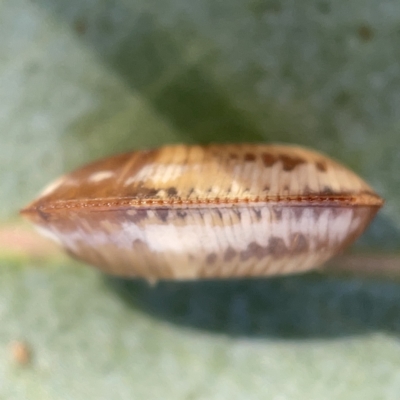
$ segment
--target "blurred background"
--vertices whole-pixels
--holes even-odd
[[[13,0],[0,3],[0,398],[9,399],[321,399],[398,399],[400,388],[400,98],[400,4],[395,0],[245,0],[228,2],[201,0]],[[330,272],[254,281],[183,283],[163,282],[152,288],[143,282],[110,278],[87,266],[70,260],[36,235],[19,217],[17,212],[53,178],[94,159],[119,152],[177,142],[202,143],[212,142],[273,142],[296,143],[320,150],[344,163],[368,181],[387,202],[367,232],[346,255],[330,264]],[[353,274],[364,267],[373,274]],[[336,270],[352,272],[347,275],[335,275]]]

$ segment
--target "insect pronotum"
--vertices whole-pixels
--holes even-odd
[[[74,257],[96,266],[108,273],[128,277],[143,277],[147,279],[186,279],[248,277],[295,273],[308,270],[318,266],[350,244],[361,234],[384,202],[363,180],[340,164],[321,154],[301,147],[281,145],[227,144],[202,146],[177,145],[119,155],[95,162],[62,177],[47,187],[37,199],[22,210],[22,214],[31,220],[41,232],[58,242]]]

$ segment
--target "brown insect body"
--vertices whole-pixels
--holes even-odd
[[[259,276],[300,272],[316,267],[351,243],[361,234],[383,203],[382,199],[359,177],[338,163],[316,152],[296,146],[238,144],[232,145],[188,146],[183,145],[169,146],[154,150],[128,153],[98,161],[60,178],[48,187],[35,201],[22,211],[45,234],[57,241],[71,254],[110,273],[123,276],[138,276],[150,279],[184,279]]]

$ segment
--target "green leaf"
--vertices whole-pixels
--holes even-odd
[[[17,211],[53,178],[97,157],[133,149],[178,142],[192,143],[249,141],[298,143],[328,153],[361,174],[388,202],[354,249],[384,254],[398,253],[400,240],[399,113],[400,6],[395,2],[254,0],[221,2],[168,0],[17,0],[0,2],[0,219],[3,225],[17,219]],[[400,391],[399,366],[399,286],[395,282],[310,275],[257,281],[186,283],[161,283],[153,288],[141,282],[109,279],[89,268],[49,258],[42,261],[25,261],[0,253],[0,398],[13,399],[175,399],[359,399],[397,399]],[[15,340],[26,341],[33,351],[30,365],[16,365],[8,344]]]
[[[0,267],[0,337],[1,345],[0,370],[3,378],[0,383],[0,398],[59,399],[160,398],[183,399],[209,399],[310,398],[343,399],[366,398],[395,398],[400,388],[398,373],[400,350],[398,345],[400,301],[399,285],[395,283],[336,279],[312,275],[264,280],[177,283],[161,282],[154,288],[143,282],[106,278],[94,270],[75,265],[48,266],[29,264],[3,263]],[[32,358],[27,366],[18,365],[7,352],[6,344],[20,339],[30,347]]]

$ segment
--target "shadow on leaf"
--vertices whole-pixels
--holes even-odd
[[[160,282],[153,287],[143,281],[114,278],[106,278],[108,283],[130,306],[177,325],[235,336],[294,338],[336,337],[380,331],[385,331],[396,334],[400,332],[400,285],[396,283],[355,279],[348,280],[326,277],[314,274],[307,275],[253,280],[169,282]]]

